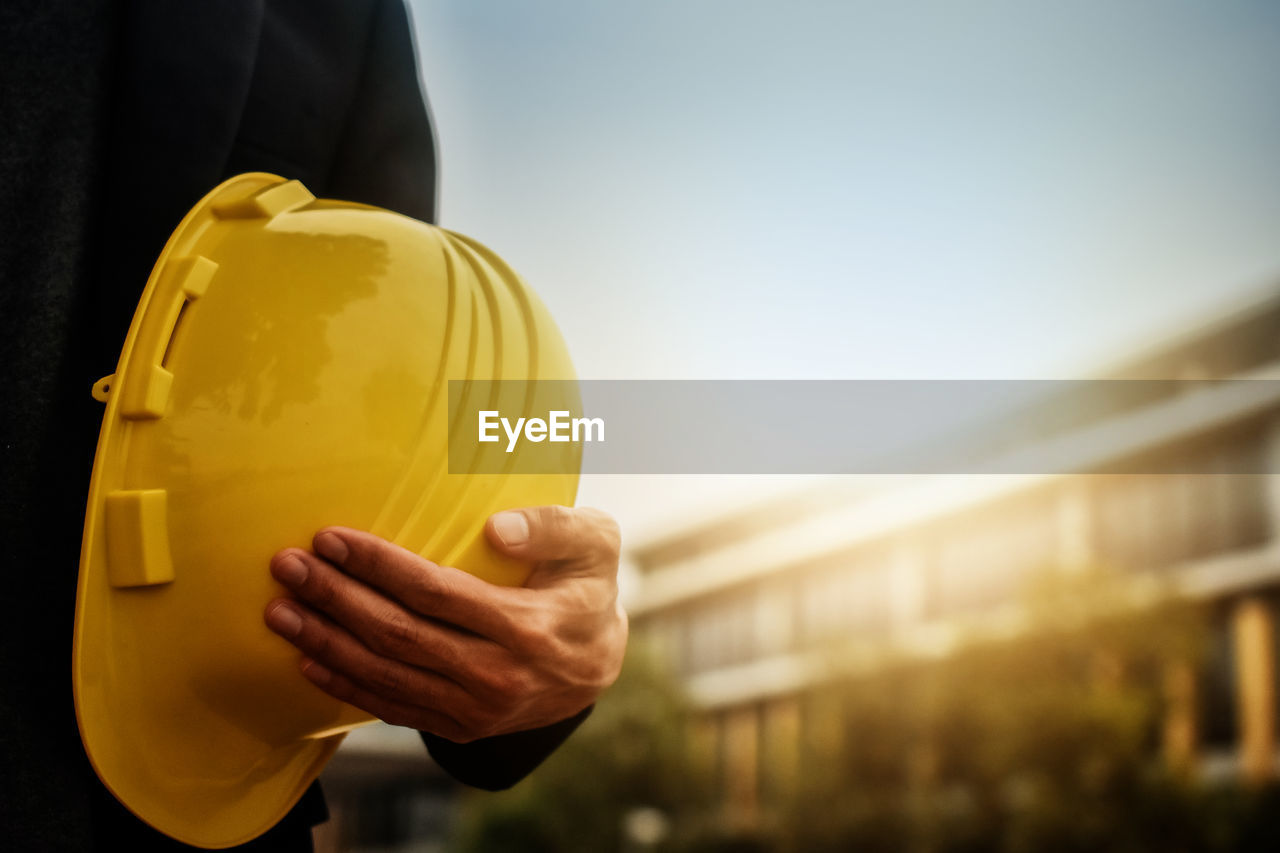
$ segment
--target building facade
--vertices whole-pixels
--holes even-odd
[[[1036,404],[992,452],[1035,452],[1060,461],[1054,472],[996,475],[862,478],[816,486],[806,494],[782,496],[751,511],[692,520],[681,529],[631,548],[640,573],[639,592],[629,607],[635,638],[649,645],[685,686],[697,709],[696,741],[720,780],[726,815],[749,825],[773,789],[787,786],[797,742],[827,718],[811,711],[832,680],[913,658],[945,659],[975,637],[1013,640],[1029,626],[1021,591],[1032,572],[1107,567],[1139,588],[1170,592],[1197,602],[1209,613],[1211,653],[1203,665],[1166,672],[1167,711],[1160,744],[1169,760],[1187,762],[1199,773],[1269,780],[1277,770],[1277,619],[1280,615],[1280,478],[1271,475],[1280,453],[1280,310],[1280,300],[1261,304],[1136,358],[1101,377],[1110,380],[1178,379],[1177,383],[1118,382],[1114,401],[1087,404],[1071,389]]]

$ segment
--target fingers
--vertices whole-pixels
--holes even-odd
[[[375,654],[444,673],[452,677],[467,660],[483,655],[491,641],[482,637],[453,630],[444,625],[419,616],[356,579],[351,578],[319,558],[297,549],[289,549],[276,555],[271,564],[272,576],[298,597],[342,626]]]
[[[436,710],[388,699],[378,695],[361,686],[344,674],[332,670],[317,661],[306,658],[301,662],[301,671],[305,677],[323,691],[337,699],[359,708],[392,725],[404,726],[431,733],[459,742],[469,739],[463,727],[451,717]]]
[[[499,640],[506,639],[513,629],[508,590],[485,582],[458,569],[440,566],[382,538],[366,532],[340,527],[331,527],[318,532],[313,541],[316,552],[341,568],[347,573],[384,592],[388,598],[402,603],[414,612],[455,625],[477,634]]]
[[[327,670],[347,674],[350,679],[387,700],[406,702],[410,697],[419,702],[428,702],[435,707],[461,707],[471,698],[456,682],[438,673],[417,668],[376,654],[350,634],[307,609],[287,600],[277,599],[269,604],[264,617],[268,627],[288,640],[311,659],[323,665]]]
[[[325,692],[391,723],[432,732],[460,743],[501,732],[528,692],[528,680],[499,656],[486,660],[470,660],[471,671],[462,674],[469,688],[442,674],[409,666],[374,653],[352,635],[303,604],[289,599],[274,599],[263,614],[266,625],[303,652],[302,673]]]
[[[272,559],[271,574],[295,597],[273,600],[264,616],[268,625],[304,653],[304,675],[329,694],[395,724],[413,726],[459,742],[549,724],[590,702],[613,678],[626,640],[626,619],[617,605],[618,528],[610,516],[596,510],[548,506],[511,510],[489,518],[487,534],[507,554],[533,563],[533,574],[523,588],[496,587],[454,569],[439,566],[371,534],[342,527],[324,528],[313,539],[317,555],[295,548],[283,550]]]
[[[597,509],[550,505],[509,510],[492,515],[486,523],[486,533],[494,546],[510,556],[527,561],[571,560],[581,564],[616,569],[620,545],[620,534],[618,526],[611,516]]]

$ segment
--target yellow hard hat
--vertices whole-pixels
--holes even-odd
[[[562,473],[537,476],[469,473],[447,459],[450,379],[574,379],[564,342],[541,302],[495,254],[468,238],[368,205],[315,199],[300,182],[247,173],[219,185],[187,215],[166,245],[142,294],[115,373],[95,384],[94,395],[107,403],[89,491],[78,584],[73,665],[77,717],[87,754],[105,785],[142,820],[182,842],[213,849],[243,843],[268,829],[292,807],[351,729],[373,718],[315,689],[298,671],[296,653],[263,626],[262,610],[280,591],[268,574],[268,561],[283,546],[308,547],[314,532],[331,523],[365,529],[430,558],[500,584],[520,584],[528,568],[498,555],[482,537],[490,513],[515,506],[574,502],[580,459],[578,446],[564,443]],[[538,384],[540,410],[581,410],[575,382]]]

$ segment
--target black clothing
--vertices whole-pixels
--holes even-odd
[[[70,681],[72,625],[80,533],[96,431],[94,407],[84,400],[86,293],[92,267],[92,234],[101,187],[117,10],[109,0],[91,3],[68,0],[27,0],[0,4],[0,100],[6,125],[0,136],[0,359],[6,372],[0,442],[0,542],[4,542],[5,608],[0,623],[0,837],[5,848],[16,850],[91,850],[90,807],[99,786],[82,754],[75,722]]]
[[[0,4],[0,101],[6,120],[0,165],[0,362],[7,372],[0,444],[0,535],[6,559],[7,605],[0,629],[0,846],[13,850],[190,850],[161,836],[130,815],[103,789],[86,761],[75,726],[69,675],[75,583],[84,506],[102,409],[88,394],[93,381],[113,371],[134,307],[161,247],[184,213],[221,180],[244,171],[266,171],[301,180],[318,196],[370,203],[431,222],[435,212],[435,142],[418,81],[411,35],[402,0],[222,0],[197,4],[169,0],[27,0]],[[572,732],[590,709],[553,727],[461,745],[423,734],[436,760],[455,777],[482,788],[506,787],[523,777]],[[310,850],[310,826],[326,816],[315,786],[279,826],[244,849]]]

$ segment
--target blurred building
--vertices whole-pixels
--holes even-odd
[[[630,550],[641,576],[629,607],[635,639],[654,648],[680,679],[698,709],[697,747],[718,773],[727,817],[750,826],[762,803],[792,782],[800,738],[827,737],[811,729],[834,724],[823,687],[833,677],[874,670],[907,657],[944,658],[974,636],[1014,637],[1026,627],[1020,593],[1027,574],[1048,567],[1110,566],[1156,587],[1168,584],[1204,603],[1212,613],[1211,656],[1199,671],[1172,674],[1162,747],[1174,757],[1188,757],[1206,775],[1263,779],[1277,774],[1277,652],[1280,645],[1280,478],[1266,474],[1280,461],[1280,382],[1261,382],[1246,399],[1216,380],[1241,377],[1280,380],[1280,298],[1194,331],[1115,368],[1103,378],[1189,380],[1178,384],[1128,385],[1112,399],[1078,395],[1071,386],[982,435],[987,453],[1055,443],[1080,455],[1080,470],[1169,468],[1183,473],[855,478],[786,494],[727,514],[714,509]],[[322,776],[333,819],[317,831],[317,849],[414,853],[442,850],[452,830],[458,785],[431,764],[415,732],[381,725],[355,731]]]
[[[1204,603],[1212,615],[1211,661],[1198,671],[1171,673],[1162,748],[1208,774],[1264,780],[1276,773],[1277,617],[1280,613],[1280,479],[1266,474],[1280,458],[1280,381],[1252,383],[1246,400],[1216,379],[1229,378],[1280,379],[1280,303],[1278,298],[1194,331],[1117,367],[1103,378],[1196,380],[1177,383],[1124,383],[1128,391],[1100,404],[1095,394],[1083,405],[1069,386],[1006,424],[993,426],[990,453],[1056,441],[1062,452],[1080,454],[1072,471],[1109,473],[1004,476],[865,478],[780,496],[749,511],[706,515],[631,549],[642,579],[630,605],[634,637],[650,644],[679,677],[698,708],[698,747],[717,770],[728,816],[749,823],[771,788],[785,785],[801,733],[831,716],[813,712],[840,648],[839,672],[869,671],[891,659],[946,656],[972,635],[1013,636],[1025,628],[1020,593],[1027,574],[1048,567],[1108,566],[1155,587],[1170,586]],[[1184,473],[1140,473],[1166,468]]]
[[[331,818],[314,832],[317,853],[438,853],[446,849],[446,841],[452,834],[460,785],[431,761],[416,731],[379,723],[352,731],[322,774],[321,781]]]

